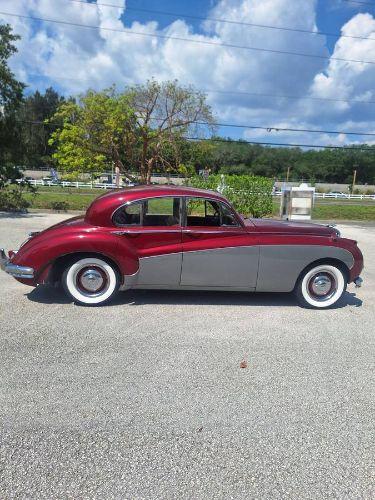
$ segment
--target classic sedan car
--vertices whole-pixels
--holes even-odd
[[[339,231],[332,227],[307,223],[294,223],[263,219],[246,219],[237,213],[225,197],[216,192],[185,187],[167,186],[138,186],[102,195],[91,204],[84,217],[74,217],[38,233],[31,233],[29,239],[16,251],[9,251],[8,258],[2,249],[0,257],[1,267],[23,284],[34,286],[41,284],[62,284],[65,291],[75,302],[87,305],[103,304],[113,298],[119,290],[138,289],[216,290],[258,292],[295,292],[300,303],[307,307],[326,308],[335,304],[345,292],[348,283],[361,284],[360,274],[363,268],[363,257],[355,241],[341,237]]]

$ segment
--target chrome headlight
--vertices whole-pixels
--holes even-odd
[[[334,229],[336,237],[340,238],[341,236],[341,232],[337,229],[335,224],[328,224],[327,227]]]

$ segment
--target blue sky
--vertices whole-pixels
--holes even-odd
[[[23,38],[18,44],[19,52],[12,58],[11,65],[17,76],[28,84],[28,90],[43,89],[51,85],[66,94],[78,95],[89,87],[100,89],[115,83],[119,87],[153,78],[158,80],[175,79],[204,90],[217,118],[221,122],[280,128],[375,132],[375,105],[367,102],[375,100],[375,65],[338,61],[337,58],[375,61],[375,41],[349,37],[375,38],[375,7],[336,0],[181,0],[99,0],[99,3],[116,4],[118,8],[82,4],[68,0],[1,0],[1,11],[113,29],[117,31],[91,30],[13,17],[0,13],[0,21],[8,21]],[[253,130],[220,128],[220,135],[259,141],[341,145],[367,141],[371,138],[337,134]],[[140,36],[136,33],[159,34],[213,43],[238,45],[317,55],[321,58],[310,58]],[[257,24],[267,24],[306,30],[316,30],[341,34],[337,38],[186,18],[182,14]],[[174,12],[182,15],[174,17],[132,10],[133,8]],[[276,98],[271,96],[301,96],[301,99]],[[125,28],[132,33],[120,33]]]

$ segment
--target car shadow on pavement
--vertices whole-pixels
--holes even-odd
[[[295,307],[299,306],[296,300],[292,293],[273,293],[233,292],[211,291],[180,291],[158,290],[128,290],[130,291],[120,292],[107,306],[133,305],[137,306],[153,304],[158,305],[166,304],[173,305],[214,305],[237,306],[263,306],[268,307],[272,306]],[[73,303],[71,299],[67,297],[61,288],[56,288],[46,285],[40,285],[25,296],[30,300],[36,302],[47,304],[66,304]],[[338,309],[348,306],[361,307],[363,302],[357,297],[355,293],[346,292],[340,301],[332,309]]]

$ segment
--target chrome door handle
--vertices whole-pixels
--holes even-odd
[[[112,231],[112,235],[113,234],[120,236],[136,237],[140,235],[142,233],[138,232],[129,231],[123,230],[125,231]]]
[[[184,230],[183,233],[193,238],[199,238],[200,234],[200,233],[197,232],[192,230]]]

